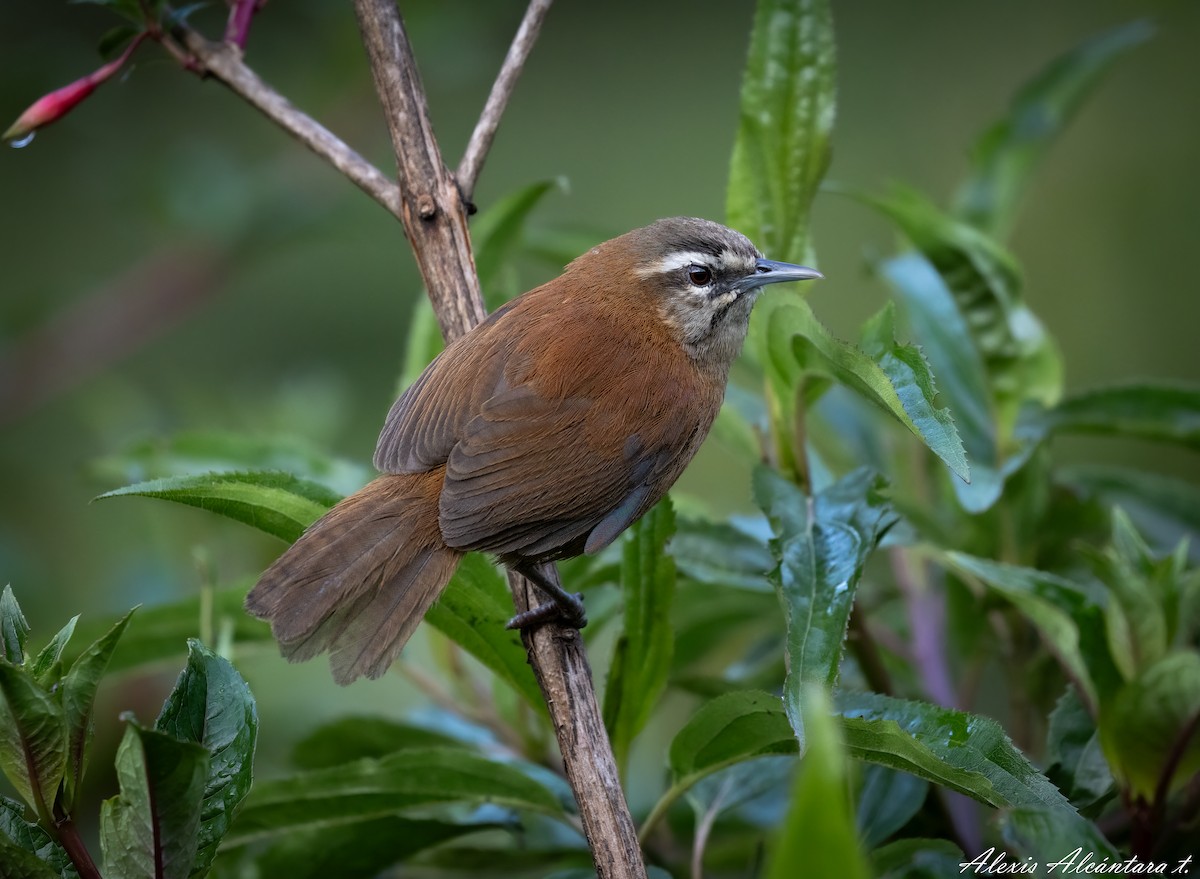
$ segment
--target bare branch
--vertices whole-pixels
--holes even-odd
[[[492,144],[502,116],[520,74],[537,38],[552,0],[531,0],[508,52],[455,175],[464,199],[471,203],[476,184],[484,162]]]
[[[322,125],[296,108],[285,98],[269,86],[243,62],[240,50],[232,44],[210,42],[191,29],[181,29],[182,39],[187,51],[200,66],[202,73],[220,81],[331,165],[395,216],[400,217],[400,190],[393,181]]]
[[[401,195],[401,216],[445,338],[454,339],[481,321],[485,314],[471,251],[463,198],[441,157],[410,46],[394,0],[355,0],[356,12],[397,157]],[[585,832],[601,879],[644,879],[645,871],[635,830],[621,789],[617,769],[600,712],[582,639],[576,630],[550,624],[522,634],[531,663],[551,715],[567,775],[577,799]],[[510,572],[509,581],[518,613],[538,603],[534,585]]]

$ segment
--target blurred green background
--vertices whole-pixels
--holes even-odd
[[[396,388],[407,323],[421,285],[399,226],[383,210],[221,87],[182,72],[156,46],[146,45],[131,75],[111,83],[25,149],[0,151],[0,402],[0,583],[11,581],[41,643],[72,613],[105,614],[194,592],[201,578],[192,562],[194,547],[205,547],[221,584],[253,576],[282,548],[277,541],[199,511],[138,499],[87,503],[119,481],[97,462],[139,441],[195,429],[292,436],[365,464]],[[831,179],[871,189],[902,180],[946,203],[965,171],[968,146],[1004,110],[1013,91],[1054,57],[1097,32],[1138,17],[1152,17],[1159,33],[1116,68],[1048,158],[1023,208],[1013,246],[1026,271],[1027,299],[1063,345],[1069,389],[1145,376],[1200,380],[1193,329],[1200,315],[1193,277],[1200,240],[1200,111],[1200,3],[1085,0],[984,2],[857,0],[835,4],[840,70],[839,117]],[[552,177],[568,181],[534,214],[533,229],[566,229],[594,242],[669,214],[720,217],[753,3],[561,2],[554,7],[510,107],[475,196],[482,209],[520,186]],[[291,0],[269,4],[252,31],[247,60],[265,79],[387,171],[394,166],[349,3]],[[524,7],[514,0],[402,2],[447,160],[456,164]],[[114,23],[102,9],[51,0],[6,0],[0,7],[0,119],[5,125],[36,97],[93,69],[98,38]],[[819,266],[829,278],[810,292],[818,315],[844,337],[885,300],[868,264],[896,243],[882,221],[840,196],[820,198],[814,223]],[[321,662],[290,669],[266,654],[240,663],[266,710],[375,708],[408,685],[400,680],[336,693]],[[723,511],[748,505],[748,489],[718,449],[707,448],[682,486]],[[1059,451],[1086,460],[1134,457],[1152,469],[1197,476],[1196,461],[1144,446],[1078,442]],[[521,267],[523,288],[551,276],[555,268],[532,260]],[[210,36],[221,33],[223,12],[214,7],[193,19]],[[158,705],[163,681],[145,692],[145,706]],[[298,730],[266,725],[264,735],[294,737]]]

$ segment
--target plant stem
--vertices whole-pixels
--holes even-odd
[[[66,816],[54,825],[59,841],[82,879],[103,879],[102,875],[94,862],[83,841],[74,822],[70,816]]]

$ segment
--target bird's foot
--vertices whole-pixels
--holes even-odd
[[[561,596],[555,596],[555,600],[547,602],[515,615],[506,624],[507,629],[527,630],[551,622],[558,622],[571,628],[580,629],[586,626],[587,620],[582,593],[573,594],[562,592]]]

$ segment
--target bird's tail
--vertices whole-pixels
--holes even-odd
[[[328,650],[334,679],[343,685],[363,675],[376,679],[385,672],[454,573],[463,553],[445,546],[438,523],[438,498],[444,474],[440,468],[426,473],[381,476],[337,505],[305,532],[260,578],[245,600],[249,613],[270,621],[284,656],[291,661],[304,661]]]

